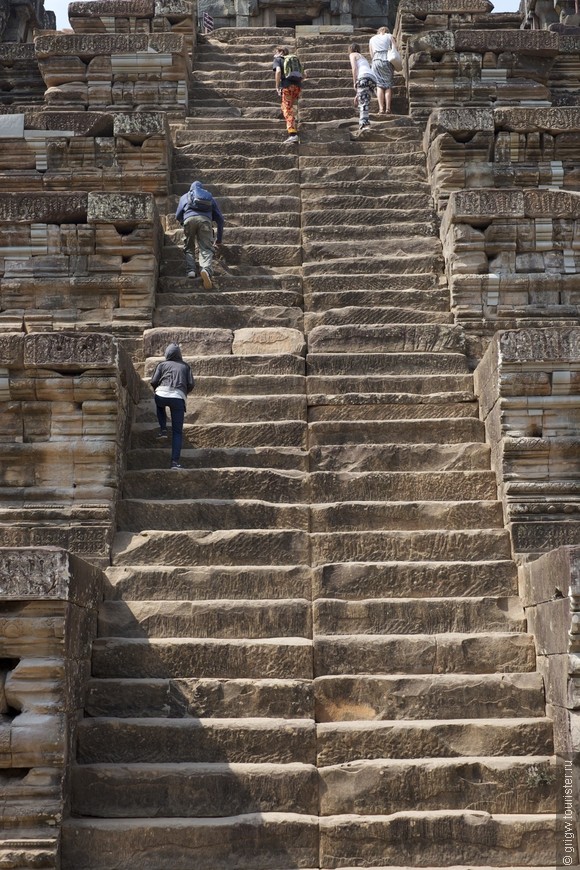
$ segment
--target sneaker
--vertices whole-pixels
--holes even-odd
[[[194,271],[191,271],[187,272],[187,277],[191,279],[195,279],[197,276],[196,272]]]
[[[183,467],[182,465],[177,462],[172,462],[171,465],[171,469],[182,469]]]
[[[168,437],[168,433],[167,430],[162,430],[158,433],[157,438],[160,439],[165,439]]]
[[[209,273],[206,269],[201,269],[201,273],[200,273],[204,288],[204,289],[208,290],[213,288],[213,283],[211,277]]]
[[[287,139],[286,139],[284,144],[294,144],[299,142],[299,138],[298,134],[290,134]]]

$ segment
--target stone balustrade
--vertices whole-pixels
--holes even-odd
[[[577,165],[578,140],[580,135],[580,107],[502,107],[497,109],[485,108],[443,108],[434,110],[431,114],[425,132],[424,145],[430,182],[439,209],[443,211],[451,192],[468,188],[495,188],[534,187],[580,191],[580,176]]]
[[[91,642],[96,632],[97,605],[102,596],[103,576],[99,569],[55,547],[36,547],[17,549],[2,547],[0,552],[0,766],[3,771],[0,852],[0,866],[8,868],[29,867],[57,869],[60,865],[59,856],[60,827],[65,810],[68,786],[67,765],[74,752],[76,723],[82,714],[86,681],[90,673]]]
[[[441,223],[441,233],[454,315],[468,332],[471,355],[479,359],[495,329],[527,326],[559,326],[577,320],[580,313],[580,254],[578,242],[580,230],[580,198],[575,193],[556,189],[506,189],[465,190],[452,193]]]
[[[9,547],[58,545],[97,564],[108,564],[110,546],[115,526],[115,511],[133,405],[139,395],[139,380],[125,351],[112,337],[102,334],[77,335],[61,333],[0,334],[0,405],[5,423],[0,441],[0,521],[3,526],[2,542]]]
[[[522,566],[520,587],[529,629],[535,636],[538,669],[543,674],[546,692],[547,711],[555,723],[554,732],[556,753],[569,758],[580,749],[580,547],[566,546],[552,551]]]
[[[14,107],[22,111],[30,105],[42,105],[44,101],[45,86],[39,68],[33,43],[25,43],[12,42],[8,43],[0,43],[0,107]]]
[[[91,2],[73,2],[69,4],[68,11],[70,24],[76,34],[110,33],[123,34],[175,33],[184,35],[189,52],[195,39],[195,6],[191,0],[91,0]]]
[[[417,27],[409,31],[403,13],[396,34],[404,47],[410,114],[419,120],[426,120],[434,107],[548,106],[553,105],[569,105],[577,103],[580,90],[580,63],[578,59],[580,37],[548,31],[469,29],[457,26],[451,15],[449,29],[440,29],[445,22],[436,16],[427,16],[424,21],[416,14]]]
[[[559,546],[580,543],[580,482],[578,472],[580,417],[580,327],[525,329],[501,332],[495,336],[475,374],[475,387],[481,403],[481,411],[492,452],[492,464],[498,478],[499,494],[504,504],[505,518],[512,537],[514,551],[521,555],[536,555]]]
[[[114,112],[145,111],[164,111],[178,117],[184,117],[188,103],[188,90],[191,68],[187,41],[181,33],[128,33],[115,33],[43,35],[35,39],[35,48],[40,70],[46,86],[45,102],[49,109]]]
[[[42,193],[25,195],[0,193],[0,332],[24,329],[28,332],[61,329],[78,331],[109,330],[122,337],[139,341],[144,328],[150,327],[154,305],[161,237],[160,221],[152,194],[72,193]]]
[[[46,191],[84,191],[97,190],[101,192],[136,191],[153,194],[159,203],[164,203],[168,192],[170,161],[170,150],[166,115],[158,112],[105,114],[89,112],[42,112],[30,111],[25,113],[0,115],[0,185],[3,192],[13,191],[23,193]]]

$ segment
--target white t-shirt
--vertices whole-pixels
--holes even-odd
[[[360,54],[355,55],[356,72],[356,76],[357,80],[361,78],[368,77],[374,80],[376,75],[373,73],[370,65],[364,56]]]
[[[371,53],[386,52],[392,47],[392,38],[390,34],[377,34],[371,38],[369,42],[369,49]]]

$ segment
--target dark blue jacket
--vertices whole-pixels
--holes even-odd
[[[175,216],[179,223],[183,224],[186,219],[198,214],[208,218],[208,212],[204,212],[196,210],[190,205],[189,192],[181,196]],[[220,209],[214,197],[212,195],[212,213],[211,220],[215,222],[217,227],[217,236],[216,241],[221,243],[223,234],[224,219]],[[194,181],[189,189],[195,197],[196,190],[205,189],[199,181]]]

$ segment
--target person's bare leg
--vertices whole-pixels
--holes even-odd
[[[378,86],[376,90],[379,108],[379,114],[385,113],[386,109],[385,94],[385,89]]]
[[[391,88],[384,90],[385,108],[386,113],[391,113],[391,108],[392,90]]]

